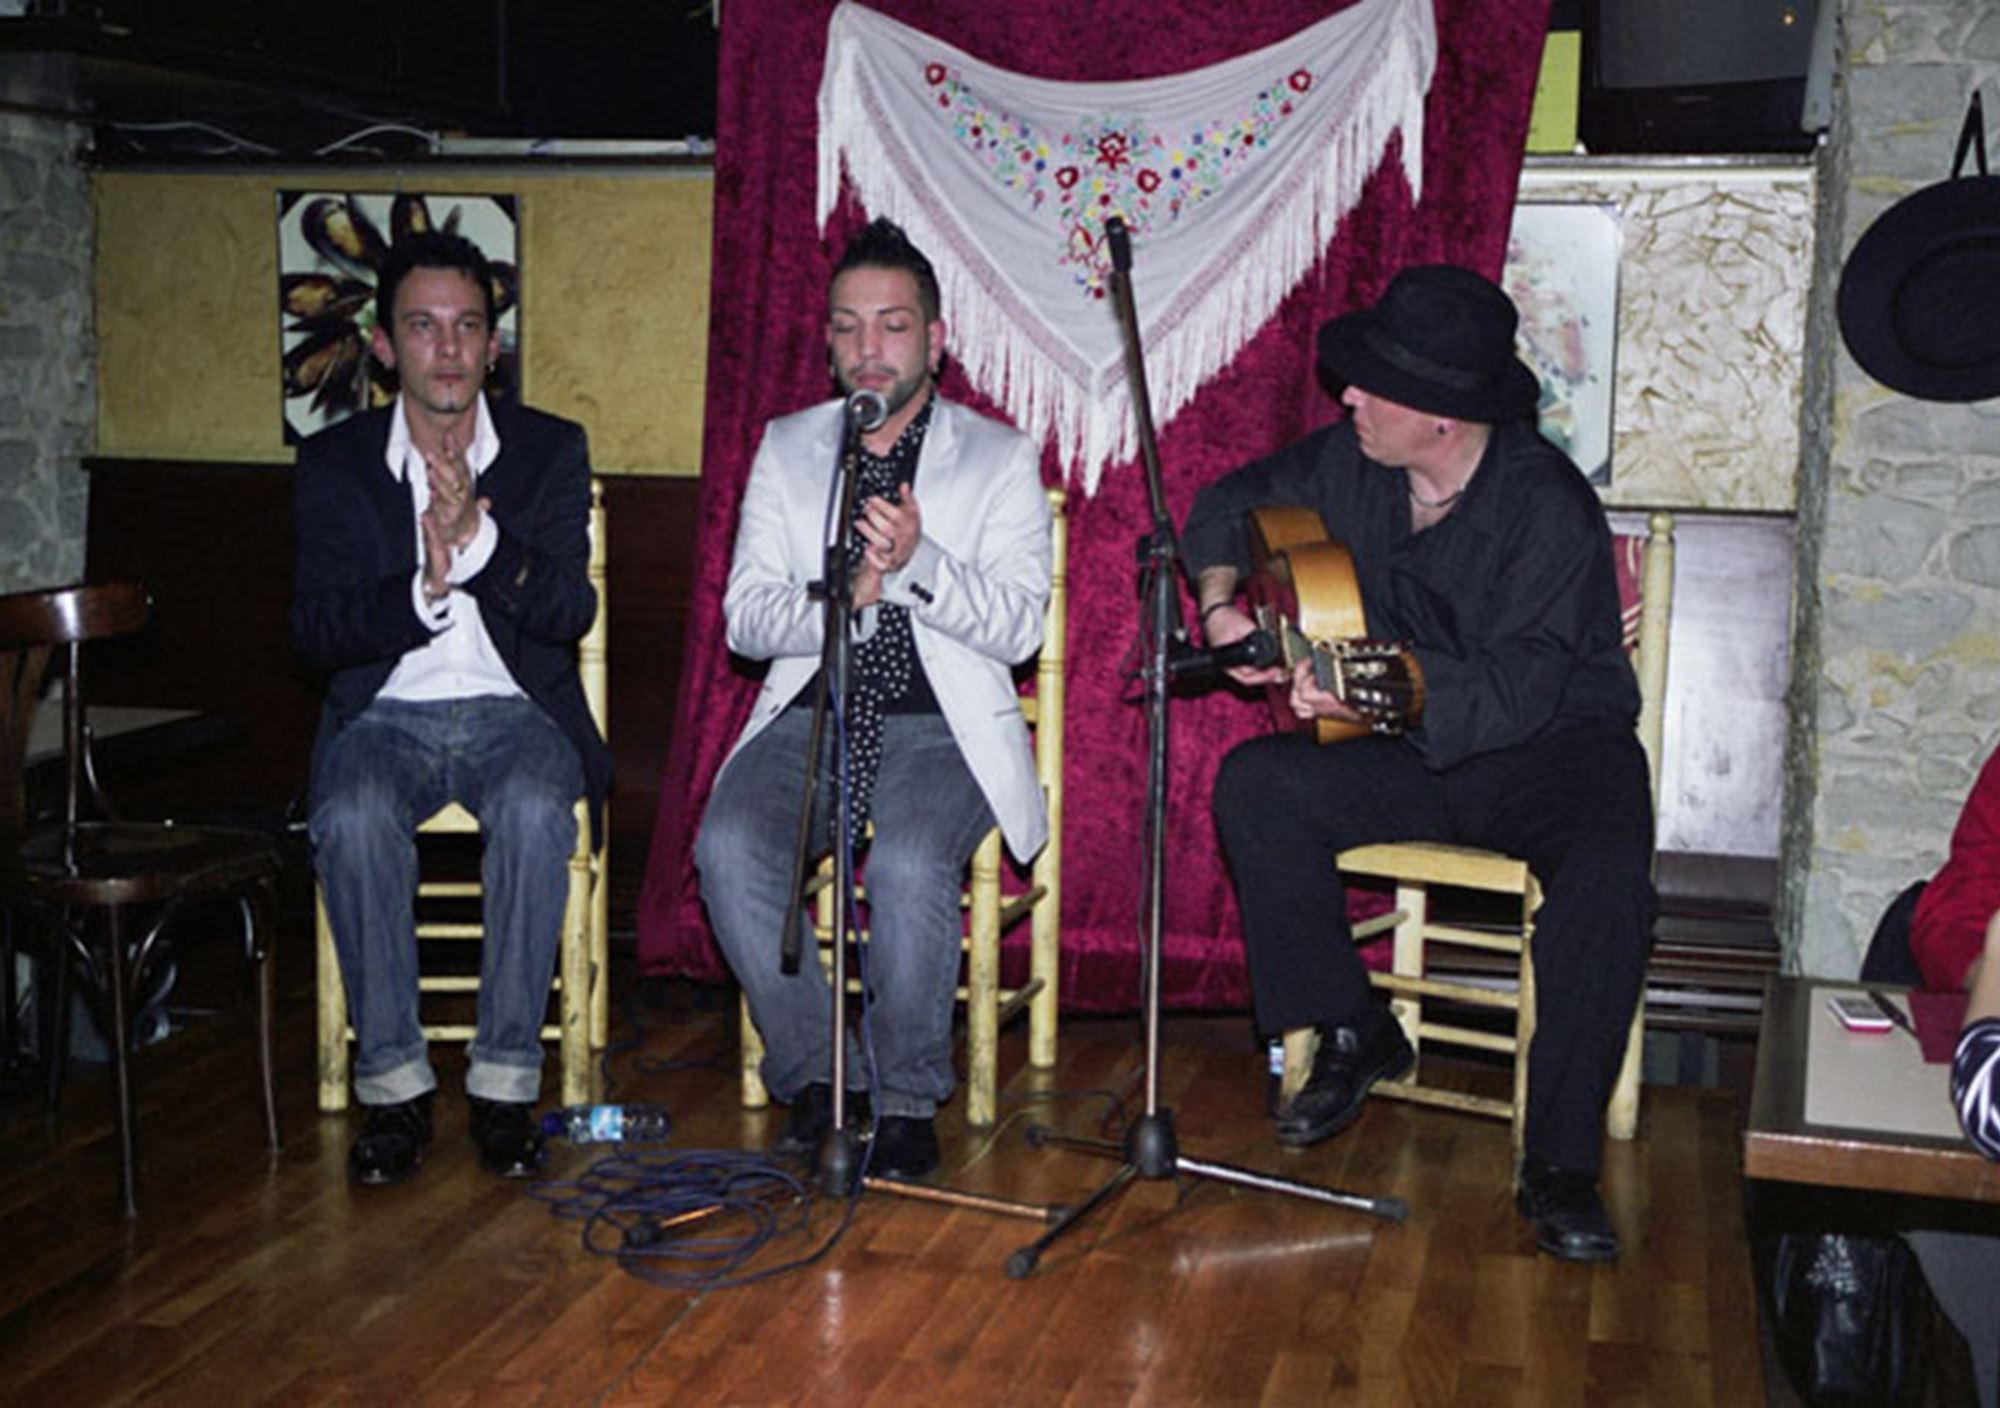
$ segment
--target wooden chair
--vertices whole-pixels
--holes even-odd
[[[589,1103],[592,1091],[592,1055],[608,1043],[608,923],[607,846],[593,841],[587,801],[578,800],[577,841],[569,863],[570,882],[553,988],[558,1000],[558,1021],[544,1025],[541,1039],[559,1044],[562,1104]],[[344,986],[323,899],[316,884],[319,1109],[330,1114],[348,1105],[351,1029]],[[598,598],[595,618],[578,645],[578,664],[586,701],[600,731],[607,731],[608,699],[605,519],[600,481],[592,479],[587,573]],[[462,907],[479,898],[482,889],[476,880],[426,879],[417,888],[419,946],[439,941],[480,941],[484,925],[452,915],[433,914],[441,902]],[[419,825],[421,836],[477,836],[478,822],[467,810],[453,802]],[[420,974],[420,995],[477,994],[478,973],[440,970]],[[468,1042],[475,1033],[471,1022],[427,1019],[421,1029],[429,1041]]]
[[[1336,862],[1344,873],[1392,881],[1395,910],[1355,928],[1357,940],[1392,930],[1393,958],[1390,971],[1371,973],[1371,981],[1392,994],[1391,1007],[1419,1058],[1406,1078],[1378,1083],[1372,1093],[1509,1119],[1517,1160],[1524,1143],[1529,1048],[1536,1022],[1532,935],[1541,889],[1524,861],[1498,852],[1426,842],[1399,842],[1357,847],[1341,853]],[[1638,730],[1648,758],[1655,800],[1659,781],[1673,581],[1673,515],[1655,511],[1645,536],[1615,535],[1629,644],[1643,700]],[[1513,1090],[1505,1100],[1423,1082],[1423,1053],[1438,1044],[1507,1054],[1513,1060]],[[1637,1131],[1644,998],[1632,1017],[1626,1053],[1607,1111],[1607,1130],[1614,1139],[1631,1140]],[[1512,931],[1436,922],[1430,914],[1435,889],[1499,896],[1518,918]],[[1286,1033],[1282,1093],[1288,1099],[1309,1077],[1318,1034],[1310,1028]],[[1463,970],[1468,950],[1513,960],[1513,984],[1471,981],[1452,971],[1454,956]],[[1449,1021],[1426,1007],[1426,1000],[1513,1014],[1512,1033]]]
[[[1051,591],[1045,610],[1043,639],[1035,670],[1035,691],[1020,701],[1033,732],[1037,768],[1049,820],[1049,839],[1032,864],[1029,887],[1012,895],[1003,891],[1003,838],[997,825],[982,839],[969,864],[967,888],[963,895],[965,979],[955,996],[966,1008],[968,1066],[966,1082],[968,1122],[978,1127],[992,1124],[997,1111],[997,1048],[999,1028],[1026,1007],[1029,1014],[1029,1055],[1032,1066],[1045,1069],[1055,1065],[1060,936],[1063,740],[1066,651],[1066,494],[1048,490],[1052,516]],[[742,1103],[758,1109],[770,1102],[759,1072],[765,1049],[745,1001],[741,1005]],[[1001,938],[1025,916],[1031,922],[1029,978],[1019,989],[1000,986]],[[823,961],[830,970],[834,896],[830,856],[814,878],[815,927]],[[865,883],[857,885],[856,901],[866,904]],[[849,979],[849,991],[859,992],[858,979]]]
[[[8,780],[0,790],[0,894],[54,920],[42,967],[43,1050],[50,1066],[48,1100],[53,1110],[65,1064],[69,973],[73,963],[87,976],[86,998],[100,1013],[113,1069],[124,1213],[136,1217],[136,1158],[131,1071],[132,1021],[164,955],[166,930],[189,902],[214,896],[234,900],[241,918],[242,941],[258,990],[258,1044],[267,1145],[279,1148],[272,1052],[274,986],[270,941],[280,857],[271,839],[246,830],[117,820],[98,789],[86,711],[82,644],[138,631],[150,617],[150,597],[138,584],[115,583],[0,596],[0,766]],[[26,826],[23,801],[28,728],[49,656],[59,650],[63,663],[64,808],[59,821]]]

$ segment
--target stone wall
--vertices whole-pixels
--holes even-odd
[[[92,225],[87,181],[77,155],[86,129],[25,111],[0,109],[0,592],[45,586],[75,579],[82,571],[87,484],[79,462],[94,440],[95,390],[92,302]],[[0,98],[14,99],[1,79]]]
[[[1845,0],[1843,94],[1826,164],[1814,341],[1826,395],[1808,391],[1808,438],[1824,443],[1824,454],[1801,486],[1798,649],[1781,933],[1794,966],[1807,973],[1852,974],[1886,903],[1910,881],[1929,875],[1943,859],[1960,804],[1982,760],[2000,741],[2000,399],[1962,407],[1913,401],[1872,382],[1848,357],[1828,316],[1839,263],[1872,221],[1899,197],[1946,177],[1971,94],[1983,90],[1991,149],[2000,156],[2000,11],[1988,0],[1911,4]],[[1811,425],[1814,402],[1830,409],[1823,425]]]

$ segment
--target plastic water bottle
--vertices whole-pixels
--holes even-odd
[[[598,1104],[594,1105],[574,1105],[547,1112],[542,1116],[542,1131],[547,1136],[564,1138],[577,1143],[630,1142],[637,1143],[665,1140],[671,1130],[671,1117],[665,1106],[653,1105]]]

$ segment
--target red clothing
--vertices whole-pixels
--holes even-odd
[[[1922,893],[1914,912],[1910,939],[1912,952],[1930,989],[1963,990],[1968,968],[1982,950],[1987,923],[2000,906],[2000,750],[1986,761],[1965,803],[1952,838],[1948,860]]]

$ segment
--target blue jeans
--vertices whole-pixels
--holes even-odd
[[[929,1117],[953,1089],[952,1004],[960,967],[960,898],[967,861],[994,819],[943,718],[935,713],[886,717],[883,756],[873,795],[874,834],[866,859],[870,1019],[881,1115]],[[807,1084],[831,1079],[831,989],[805,933],[798,974],[787,978],[779,971],[780,935],[788,902],[811,712],[789,709],[732,757],[719,778],[700,828],[694,856],[714,934],[745,993],[767,1049],[761,1076],[776,1098],[788,1102]],[[814,846],[824,846],[830,829],[829,786],[822,787],[814,809]],[[860,1089],[867,1073],[850,1038],[848,1083]]]
[[[581,763],[571,742],[540,708],[525,698],[481,698],[421,703],[379,699],[327,742],[314,762],[309,825],[315,861],[340,962],[356,1038],[355,1091],[363,1105],[399,1103],[437,1088],[419,1021],[414,899],[418,876],[416,826],[448,802],[462,803],[481,826],[484,925],[475,1037],[469,1049],[468,1093],[487,1100],[531,1103],[539,1095],[543,1025],[567,897],[568,864],[576,843],[575,804],[583,791]]]

